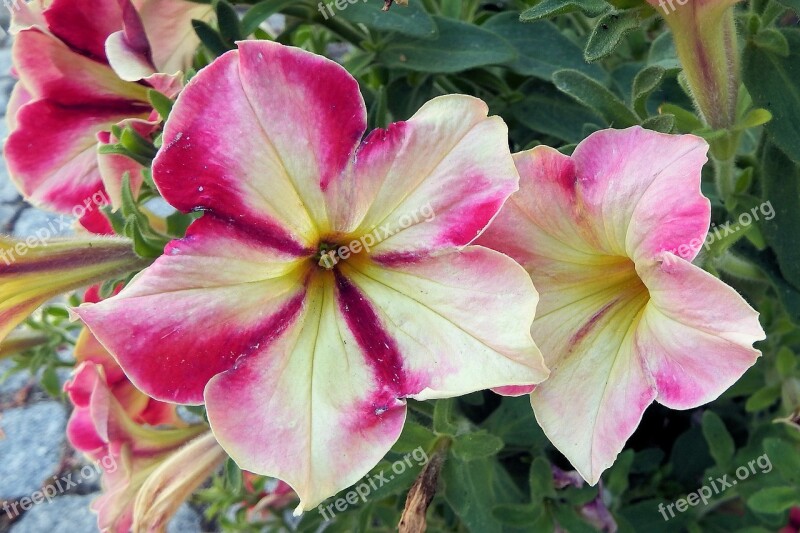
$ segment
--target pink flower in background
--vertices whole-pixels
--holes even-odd
[[[140,82],[126,76],[127,82],[109,64],[112,58],[123,67],[134,60],[133,51],[119,51],[105,44],[110,35],[120,32],[138,45],[135,52],[149,59],[154,71],[169,72],[190,65],[191,56],[184,47],[195,42],[183,40],[183,26],[191,30],[190,21],[198,9],[211,10],[210,6],[175,0],[137,2],[138,14],[129,0],[94,2],[75,2],[70,0],[22,4],[15,14],[11,29],[16,32],[12,53],[14,74],[20,78],[11,97],[8,111],[10,135],[5,147],[5,153],[11,177],[25,197],[33,203],[66,214],[104,188],[97,161],[98,136],[125,119],[145,120],[154,116],[146,91],[152,87],[174,96],[177,86],[173,77],[155,74]],[[165,11],[173,11],[183,5],[182,17],[165,18]],[[131,175],[132,182],[140,182],[141,175]],[[160,65],[153,61],[162,55],[166,55]]]
[[[366,125],[365,106],[356,81],[338,64],[298,49],[264,41],[246,41],[200,72],[180,95],[165,128],[163,147],[154,163],[154,180],[165,199],[181,211],[202,210],[206,213],[154,263],[116,297],[75,310],[139,388],[156,399],[186,404],[205,404],[214,435],[242,469],[286,480],[299,495],[301,512],[358,480],[386,454],[401,432],[406,414],[405,398],[427,399],[455,396],[486,388],[540,383],[548,374],[529,332],[538,297],[524,269],[500,253],[470,244],[519,185],[507,142],[507,128],[499,117],[488,118],[484,102],[467,96],[446,96],[429,101],[410,119],[362,138]]]
[[[654,400],[668,407],[685,410],[714,400],[749,368],[760,354],[751,344],[765,337],[755,311],[730,287],[671,251],[690,249],[693,260],[710,226],[710,203],[700,192],[701,169],[706,160],[707,143],[698,137],[665,135],[638,128],[597,132],[579,144],[571,158],[545,146],[514,155],[522,185],[478,242],[510,255],[527,269],[542,297],[532,332],[553,375],[533,391],[531,398],[536,417],[550,440],[572,463],[585,479],[594,484],[611,464],[637,426],[646,407]]]
[[[72,379],[64,386],[74,407],[67,427],[67,435],[70,442],[76,449],[83,452],[103,468],[103,494],[91,505],[98,514],[99,530],[127,533],[133,524],[134,503],[140,489],[150,475],[175,453],[179,448],[207,430],[207,426],[201,425],[180,428],[158,429],[137,423],[130,415],[131,405],[118,397],[118,391],[110,388],[103,366],[87,361],[78,366]]]

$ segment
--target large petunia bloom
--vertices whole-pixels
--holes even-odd
[[[356,81],[337,63],[304,51],[265,41],[247,41],[200,72],[180,95],[165,127],[163,148],[154,161],[153,178],[165,199],[181,211],[205,210],[183,239],[172,242],[161,257],[115,297],[76,311],[139,388],[157,399],[186,404],[205,403],[212,429],[221,444],[243,469],[288,481],[301,498],[299,513],[358,480],[385,455],[400,434],[406,414],[405,398],[425,399],[455,396],[491,387],[538,384],[548,373],[529,332],[538,297],[526,272],[507,256],[482,247],[469,246],[518,186],[519,178],[507,146],[507,128],[499,117],[488,118],[484,102],[467,96],[444,96],[428,102],[410,120],[373,132],[362,141],[366,123],[365,106]]]
[[[554,445],[567,457],[586,480],[594,484],[614,460],[639,423],[646,407],[654,400],[672,409],[690,409],[715,399],[750,367],[760,354],[751,344],[765,337],[755,312],[733,289],[691,263],[704,242],[710,223],[710,204],[700,191],[701,168],[706,160],[707,144],[697,136],[669,136],[636,127],[624,130],[603,130],[581,142],[571,157],[544,146],[514,156],[521,178],[520,192],[514,195],[478,242],[509,254],[527,269],[542,297],[532,332],[553,375],[534,390],[530,398],[538,421]]]
[[[181,34],[177,25],[191,29],[190,21],[199,8],[208,11],[211,7],[180,0],[77,2],[73,0],[37,0],[22,6],[14,15],[12,31],[16,33],[12,51],[14,74],[20,78],[12,94],[8,112],[10,135],[5,146],[5,154],[11,178],[25,197],[34,204],[66,214],[103,189],[103,181],[97,158],[98,138],[126,119],[145,120],[154,116],[147,89],[154,88],[174,95],[178,86],[173,78],[152,72],[169,72],[189,65],[191,57],[175,37]],[[132,63],[141,64],[143,56],[151,64],[150,72],[139,68],[139,74],[148,76],[144,81],[116,72],[110,63],[114,57],[122,70],[129,71]],[[114,35],[126,42],[139,43],[136,50],[120,50],[105,43]],[[130,178],[138,184],[142,177],[136,173]],[[177,18],[176,7],[186,6]],[[153,62],[164,55],[159,66]],[[172,13],[173,19],[166,18],[164,13]]]

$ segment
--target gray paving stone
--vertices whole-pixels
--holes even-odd
[[[0,397],[14,394],[27,385],[31,380],[31,375],[26,371],[21,372],[10,375],[6,380],[0,382]],[[0,378],[14,365],[9,359],[0,360]]]
[[[33,507],[23,515],[21,519],[11,527],[11,533],[40,533],[51,530],[56,526],[64,526],[67,530],[79,533],[88,533],[98,531],[96,516],[89,508],[91,502],[97,495],[91,494],[82,496],[76,495],[64,495],[54,498],[51,503],[44,502]]]
[[[187,533],[202,532],[202,523],[200,515],[191,507],[187,504],[183,504],[167,526],[167,533]]]
[[[29,208],[24,211],[17,221],[14,228],[13,234],[18,237],[33,237],[42,236],[44,240],[54,237],[68,236],[73,234],[72,225],[74,218],[67,215],[61,215],[47,212],[33,208]]]
[[[66,409],[59,402],[47,401],[23,407],[6,410],[0,420],[0,428],[6,436],[0,443],[0,499],[8,499],[26,496],[40,489],[46,480],[57,472],[65,439],[65,432],[67,416]]]

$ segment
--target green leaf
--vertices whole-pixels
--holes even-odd
[[[552,18],[558,15],[579,11],[590,17],[596,17],[613,8],[604,0],[544,0],[523,12],[520,17],[521,22],[530,22],[548,18]]]
[[[607,480],[606,485],[609,491],[616,495],[622,496],[628,488],[629,482],[629,476],[632,465],[634,461],[635,455],[633,450],[624,450],[618,457],[614,464],[610,467],[609,471],[606,475]]]
[[[228,51],[233,49],[232,45],[227,44],[216,30],[204,21],[193,19],[192,22],[192,27],[202,43],[208,50],[212,54],[216,57],[221,55]]]
[[[740,131],[764,125],[772,119],[772,114],[765,109],[757,108],[756,109],[752,109],[739,121],[735,125],[733,129],[735,131]]]
[[[663,133],[670,133],[674,128],[676,120],[676,116],[669,114],[661,114],[646,119],[641,124],[643,128]]]
[[[491,510],[498,505],[505,504],[523,503],[523,496],[508,474],[494,457],[467,462],[449,459],[442,469],[442,481],[444,485],[443,496],[455,513],[462,521],[467,531],[486,533],[503,533],[502,524],[493,517]]]
[[[455,456],[464,461],[471,461],[478,459],[486,458],[497,454],[504,446],[503,440],[485,431],[474,432],[459,436],[454,439],[452,447],[452,452]]]
[[[768,514],[781,513],[796,505],[800,505],[800,488],[796,487],[767,487],[752,495],[747,501],[747,506],[755,512]]]
[[[737,245],[737,251],[743,255],[759,268],[768,278],[777,294],[782,305],[788,314],[792,322],[796,325],[800,326],[800,291],[793,285],[784,279],[778,264],[778,260],[773,250],[769,249],[761,252],[751,245],[743,244],[741,240]]]
[[[800,449],[786,441],[774,438],[769,438],[764,440],[764,449],[769,462],[785,480],[796,487],[800,487]]]
[[[491,32],[471,24],[434,16],[439,32],[435,39],[426,40],[405,38],[392,41],[378,53],[379,60],[388,67],[401,68],[424,72],[446,73],[457,72],[481,66],[507,63],[515,59],[516,53],[512,46],[504,39]]]
[[[780,31],[772,28],[767,28],[756,34],[753,38],[753,44],[758,47],[782,57],[788,57],[790,52],[788,40],[786,38]]]
[[[769,220],[762,218],[760,224],[765,238],[776,254],[782,276],[796,288],[800,289],[800,232],[787,230],[787,228],[800,228],[800,210],[798,206],[800,198],[800,166],[792,161],[772,143],[768,143],[763,150],[761,179],[763,195],[774,211],[774,216]]]
[[[584,58],[591,63],[609,56],[618,45],[625,35],[638,28],[640,24],[640,9],[630,9],[622,11],[615,11],[605,14],[596,24],[590,36],[584,52]]]
[[[174,103],[172,99],[169,98],[165,95],[153,89],[148,89],[148,98],[152,106],[158,113],[160,117],[164,120],[168,117],[172,109]]]
[[[745,412],[755,412],[763,410],[771,406],[780,398],[781,390],[780,386],[767,386],[760,389],[750,396],[747,400],[745,407]]]
[[[712,411],[708,410],[703,414],[702,421],[702,431],[708,445],[710,453],[717,465],[724,470],[729,469],[735,450],[735,446],[733,440],[724,423],[718,415]]]
[[[656,65],[651,65],[638,72],[633,82],[632,99],[635,112],[643,119],[647,117],[646,103],[649,97],[661,84],[667,72],[663,67]]]
[[[486,430],[502,439],[507,445],[530,447],[539,445],[544,446],[547,442],[546,438],[536,422],[528,396],[520,397],[503,397],[500,406],[480,425]]]
[[[385,12],[373,2],[366,2],[361,1],[354,3],[350,3],[347,8],[340,11],[334,11],[337,16],[354,23],[362,24],[372,29],[384,32],[394,32],[401,35],[423,39],[431,39],[436,37],[438,23],[421,7],[419,2],[409,2],[408,6],[393,8]]]
[[[225,467],[225,478],[228,489],[237,492],[242,489],[243,478],[242,471],[230,457],[226,462]]]
[[[516,12],[505,12],[491,18],[481,27],[506,39],[517,51],[517,57],[506,65],[520,75],[531,76],[550,81],[554,72],[567,68],[581,71],[596,79],[604,79],[606,75],[605,71],[597,65],[589,65],[580,58],[581,48],[568,38],[553,24],[548,21],[542,21],[532,24],[521,24]]]
[[[531,466],[529,474],[529,480],[531,499],[533,503],[541,502],[546,498],[556,498],[556,492],[554,486],[552,469],[550,463],[543,457],[536,457]]]
[[[693,132],[703,127],[702,123],[694,113],[675,105],[664,103],[659,108],[660,113],[665,114],[669,114],[675,116],[676,122],[675,124],[679,132]]]
[[[420,447],[424,449],[428,449],[430,444],[436,439],[436,435],[428,428],[408,419],[404,425],[400,436],[392,448],[393,452],[403,453],[410,452]]]
[[[433,428],[436,433],[442,435],[456,435],[458,432],[458,427],[455,418],[456,414],[455,411],[456,407],[454,398],[436,400],[434,409],[433,422]]]
[[[611,126],[618,128],[623,128],[639,124],[639,118],[618,98],[607,88],[579,71],[571,70],[560,70],[553,75],[553,79],[557,88],[580,103],[596,112]]]
[[[232,44],[243,39],[245,35],[242,30],[238,16],[233,7],[226,0],[218,0],[216,4],[216,14],[221,36],[227,43]]]
[[[800,0],[778,0],[779,3],[784,6],[795,11],[795,13],[800,14]]]
[[[751,42],[746,46],[743,57],[743,76],[744,82],[756,105],[771,112],[773,118],[765,127],[774,142],[794,161],[800,163],[800,97],[800,31],[792,29],[785,29],[780,32],[788,42],[790,54],[784,58]]]
[[[272,15],[291,5],[297,4],[296,0],[264,0],[252,6],[246,13],[241,20],[242,33],[246,36],[252,34],[258,28],[261,23]]]
[[[792,350],[785,346],[780,348],[776,356],[776,368],[781,377],[787,378],[793,374],[798,364],[798,358]]]
[[[55,367],[49,366],[44,369],[40,380],[40,384],[45,391],[51,396],[55,397],[59,397],[62,391],[60,382]]]

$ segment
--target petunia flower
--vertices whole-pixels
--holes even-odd
[[[507,128],[499,117],[488,118],[484,102],[467,96],[444,96],[426,103],[410,120],[373,132],[362,141],[366,123],[365,105],[355,79],[336,63],[298,49],[263,41],[246,41],[201,71],[180,95],[165,126],[163,147],[154,161],[153,178],[164,198],[181,211],[202,210],[206,213],[189,228],[186,238],[169,243],[164,255],[115,297],[75,310],[139,388],[154,398],[184,404],[205,404],[214,435],[242,469],[287,481],[300,497],[299,513],[357,481],[386,454],[401,432],[406,414],[405,398],[425,399],[451,397],[491,387],[537,384],[548,375],[529,330],[538,297],[524,269],[502,254],[469,244],[481,232],[519,183],[507,143]]]
[[[88,361],[102,368],[107,388],[134,423],[141,424],[147,424],[153,426],[167,425],[172,426],[182,426],[186,425],[179,416],[175,405],[162,402],[149,397],[137,389],[133,385],[113,358],[97,340],[87,328],[83,328],[77,338],[73,352],[76,362],[76,367]],[[95,303],[101,301],[99,294],[99,286],[94,286],[86,291],[83,302],[91,302]],[[121,284],[116,291],[121,290]]]
[[[182,447],[204,433],[210,433],[205,425],[176,428],[156,428],[136,423],[109,387],[103,367],[88,361],[78,366],[72,379],[64,385],[74,408],[67,426],[67,435],[70,443],[78,450],[84,453],[104,470],[102,479],[103,491],[101,496],[93,502],[92,507],[98,514],[99,530],[123,533],[130,531],[134,519],[135,501],[143,486],[163,464],[171,459]],[[206,471],[199,463],[187,465],[183,475],[188,479],[194,477],[195,469]]]
[[[123,13],[140,28],[155,24],[159,28],[139,37],[149,58],[155,49],[166,55],[162,67],[172,69],[188,63],[180,41],[172,41],[178,32],[174,30],[166,40],[167,30],[160,18],[162,10],[174,11],[174,4],[190,7],[186,15],[191,16],[198,5],[180,0],[138,2],[143,21],[129,0],[82,3],[69,0],[33,1],[14,14],[12,29],[16,34],[12,50],[13,69],[19,80],[11,97],[8,116],[10,135],[4,148],[11,178],[25,197],[33,203],[65,214],[104,188],[97,162],[98,135],[125,119],[153,119],[154,112],[148,98],[148,89],[154,88],[167,93],[176,91],[173,77],[155,74],[140,82],[123,80],[109,63],[105,45],[109,36],[125,27]],[[191,29],[190,18],[170,19],[170,24],[182,24]],[[175,46],[179,46],[182,54],[172,56]],[[157,35],[162,39],[154,43],[148,39]],[[162,5],[161,11],[153,8],[153,4]]]
[[[49,238],[48,228],[42,228],[37,234],[22,241],[0,235],[0,343],[17,326],[39,307],[58,295],[143,268],[147,263],[138,257],[133,250],[133,243],[128,239],[95,237],[68,239]]]
[[[739,0],[647,0],[666,21],[673,35],[677,53],[694,100],[708,125],[716,129],[728,128],[735,123],[737,99],[740,81],[739,58],[733,7]]]
[[[606,130],[595,133],[579,144],[571,158],[545,146],[514,155],[521,178],[521,187],[478,242],[509,254],[527,269],[542,297],[532,332],[553,374],[532,392],[531,399],[537,420],[551,441],[591,485],[610,466],[639,423],[646,407],[655,401],[673,409],[690,409],[714,400],[749,368],[760,354],[751,344],[765,337],[755,311],[730,287],[691,263],[704,242],[710,223],[710,202],[700,193],[701,169],[706,160],[707,144],[697,136],[668,136],[636,127],[624,130]]]

